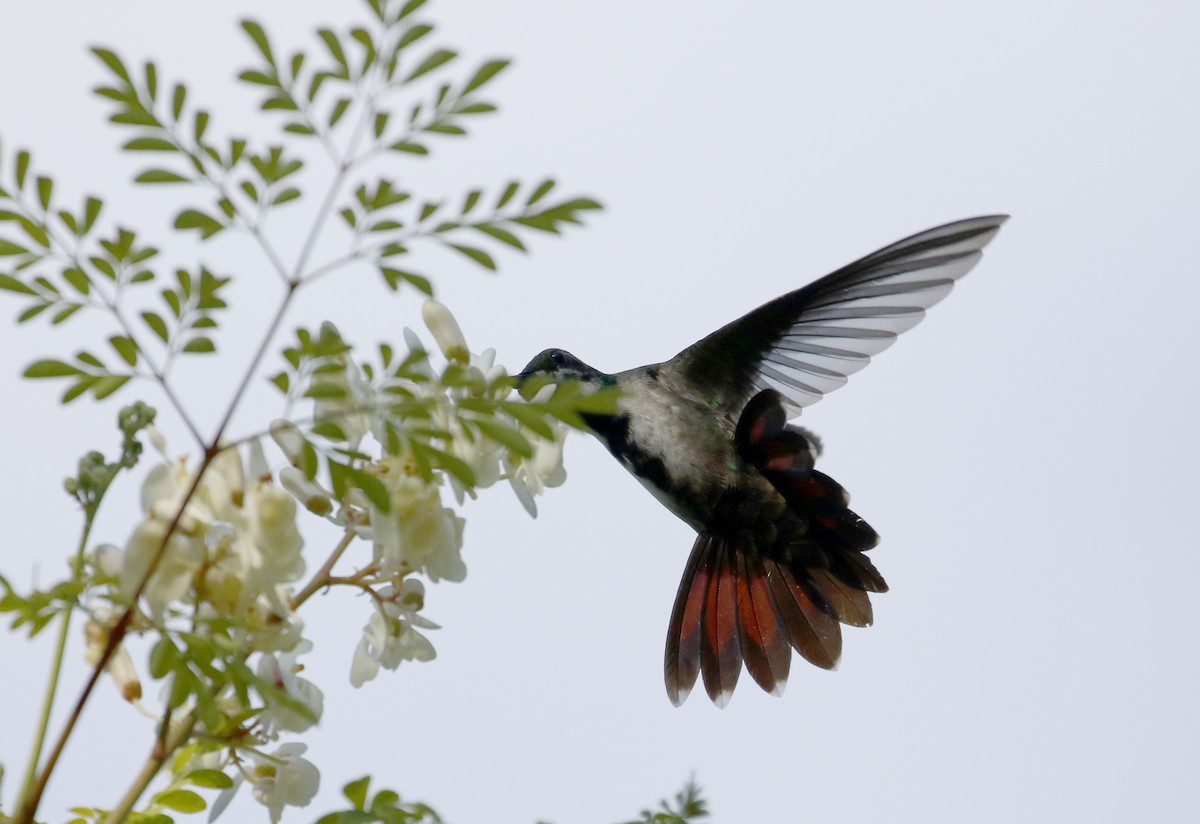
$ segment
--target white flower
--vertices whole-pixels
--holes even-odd
[[[296,524],[297,507],[295,499],[278,486],[268,482],[258,482],[248,493],[238,524],[238,540],[234,547],[248,568],[249,576],[255,592],[261,592],[281,612],[288,611],[281,589],[282,585],[296,581],[304,574],[305,564],[301,553],[303,541]]]
[[[433,299],[429,299],[424,302],[422,309],[422,317],[438,345],[447,359],[453,362],[467,362],[470,356],[465,338],[455,318],[446,306]]]
[[[110,656],[106,664],[106,669],[125,700],[136,705],[142,696],[142,687],[130,654],[123,644],[118,644]],[[106,607],[98,607],[84,625],[85,645],[85,660],[88,665],[96,666],[109,642],[111,629],[117,620],[117,612]]]
[[[433,646],[416,628],[437,628],[434,624],[416,613],[423,607],[424,587],[420,581],[412,578],[403,580],[399,591],[386,586],[377,593],[383,601],[372,614],[352,660],[350,680],[353,687],[359,687],[376,676],[381,667],[394,671],[405,660],[428,661],[437,656]]]
[[[120,575],[123,558],[122,551],[117,547],[111,544],[100,544],[93,551],[93,562],[98,574],[110,579],[117,579]]]
[[[161,616],[168,604],[183,597],[188,591],[195,575],[203,565],[206,555],[204,541],[194,536],[175,531],[167,542],[162,558],[141,593],[155,616]],[[136,527],[127,544],[123,557],[119,585],[121,592],[131,598],[148,571],[152,561],[158,554],[166,536],[168,523],[154,518],[142,522]]]
[[[554,420],[551,424],[555,437],[547,439],[525,432],[533,448],[533,455],[528,458],[520,458],[509,453],[510,469],[509,480],[518,498],[530,516],[537,517],[535,496],[542,494],[545,489],[562,485],[566,479],[566,471],[563,465],[563,450],[566,434],[566,426]]]
[[[260,449],[250,448],[251,482],[248,487],[239,452],[228,447],[217,454],[197,483],[181,462],[169,462],[153,467],[142,486],[141,499],[146,518],[135,528],[120,559],[119,591],[131,598],[159,553],[168,529],[176,520],[175,528],[142,594],[154,617],[161,617],[172,602],[184,599],[193,589],[199,597],[201,614],[237,617],[247,636],[243,640],[249,649],[290,649],[300,636],[283,586],[301,578],[305,567],[301,553],[303,542],[296,524],[297,505],[294,499],[271,481]],[[114,565],[109,551],[103,557],[106,568]],[[189,490],[193,493],[180,515],[180,507]]]
[[[372,504],[370,508],[370,537],[374,541],[385,571],[413,570],[422,572],[435,582],[443,578],[452,581],[463,581],[467,572],[460,554],[465,521],[456,515],[454,510],[442,505],[439,487],[424,482],[409,463],[402,458],[383,458],[381,479],[389,491],[390,512],[384,513]]]
[[[293,423],[285,419],[274,419],[269,426],[269,432],[271,437],[290,462],[295,466],[302,462],[306,440],[299,428]]]
[[[302,668],[297,662],[298,656],[312,650],[311,641],[303,640],[291,651],[278,655],[265,653],[261,656],[257,669],[258,677],[273,685],[310,710],[308,715],[276,701],[269,695],[262,696],[267,706],[259,717],[271,732],[280,731],[303,732],[319,720],[323,710],[323,694],[315,684],[296,675]]]
[[[305,807],[313,800],[319,788],[319,771],[312,763],[299,756],[307,750],[306,745],[299,743],[282,744],[270,756],[251,752],[256,762],[246,778],[254,784],[254,798],[268,808],[272,824],[278,824],[284,806]]]
[[[279,480],[282,487],[286,490],[309,511],[322,517],[329,518],[335,509],[334,493],[326,489],[314,480],[308,479],[302,471],[294,467],[288,466],[279,470]]]

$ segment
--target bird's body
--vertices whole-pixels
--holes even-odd
[[[618,416],[590,416],[588,423],[617,459],[666,507],[698,531],[704,528],[716,497],[723,488],[735,483],[739,469],[732,443],[736,422],[724,414],[714,415],[710,403],[693,396],[692,388],[674,379],[668,367],[665,373],[661,364],[628,371],[613,376],[622,393],[618,400]]]
[[[900,241],[745,315],[665,362],[608,375],[558,349],[543,351],[521,375],[545,374],[620,388],[615,415],[585,415],[585,422],[615,456],[657,499],[699,533],[678,591],[668,633],[666,667],[668,695],[681,704],[701,672],[710,697],[722,707],[730,697],[743,665],[765,690],[781,694],[790,668],[791,647],[815,665],[832,669],[841,651],[840,623],[864,627],[873,621],[868,592],[886,592],[886,584],[864,553],[878,543],[875,531],[846,507],[849,499],[842,487],[813,467],[819,450],[812,435],[786,421],[833,389],[911,326],[972,267],[1005,218],[985,217],[951,223]]]

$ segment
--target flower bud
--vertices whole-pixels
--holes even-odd
[[[422,315],[426,324],[445,356],[451,361],[463,363],[469,361],[470,355],[465,339],[457,322],[447,307],[435,300],[427,299],[422,308]]]
[[[297,426],[290,421],[283,419],[276,419],[271,422],[269,429],[270,435],[282,452],[293,465],[297,465],[302,462],[305,443],[305,438]]]

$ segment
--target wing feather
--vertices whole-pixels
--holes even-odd
[[[892,344],[898,335],[920,322],[927,309],[943,299],[982,256],[982,248],[993,238],[1007,216],[986,216],[954,222],[912,236],[877,251],[802,288],[770,302],[726,326],[680,353],[666,365],[679,373],[683,384],[713,387],[714,401],[735,416],[751,395],[764,389],[775,389],[784,396],[790,417],[847,382],[847,378]]]

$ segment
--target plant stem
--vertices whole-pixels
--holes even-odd
[[[293,609],[297,609],[315,593],[329,582],[331,570],[354,539],[355,533],[349,528],[345,533],[329,557],[305,587],[293,599]]]
[[[127,633],[136,611],[136,606],[145,588],[165,555],[169,540],[177,528],[187,505],[194,495],[215,451],[209,451],[187,490],[179,507],[164,533],[164,537],[150,561],[144,574],[130,598],[130,605],[120,616],[110,631],[108,640],[69,716],[50,754],[25,797],[23,805],[18,808],[14,824],[31,824],[49,779],[82,712],[84,707],[108,663]]]
[[[37,776],[37,768],[45,741],[64,659],[73,609],[73,605],[68,605],[62,614],[56,646],[37,728],[17,804],[17,810],[23,807]],[[82,558],[94,521],[94,515],[88,512],[76,552],[76,560]]]
[[[149,784],[173,753],[188,740],[193,730],[195,719],[191,712],[176,725],[170,725],[172,729],[164,740],[157,740],[143,767],[125,794],[105,819],[105,824],[118,824],[125,819]]]
[[[281,260],[257,223],[250,224],[251,231],[270,262],[285,281],[285,293],[250,360],[214,433],[206,448],[200,465],[147,568],[130,598],[130,603],[111,630],[106,644],[51,751],[45,765],[25,788],[13,824],[31,824],[49,779],[82,712],[107,664],[128,632],[142,594],[165,555],[170,538],[175,534],[185,509],[195,494],[208,467],[222,448],[221,440],[228,427],[282,322],[298,288],[304,284],[303,274],[320,232],[332,211],[342,185],[357,161],[355,150],[368,121],[371,105],[366,105],[360,115],[343,160],[319,209],[289,278]],[[124,818],[171,753],[190,737],[192,724],[185,724],[165,742],[160,738],[137,779],[108,820],[116,822]],[[354,536],[348,532],[314,579],[301,595],[297,605],[313,595]],[[206,175],[207,180],[224,193],[223,184]],[[172,134],[180,148],[190,154],[176,136]],[[176,399],[162,379],[171,401]],[[176,402],[176,407],[186,417],[181,405]]]

